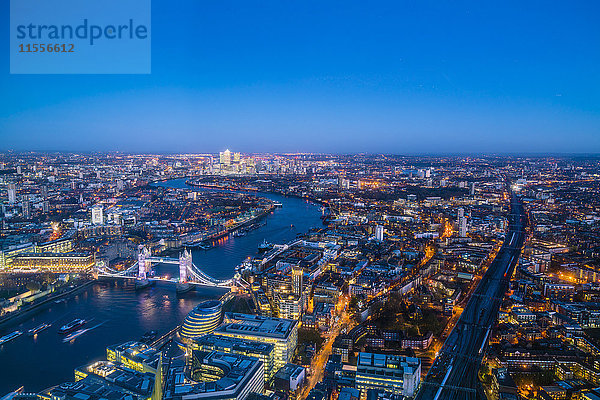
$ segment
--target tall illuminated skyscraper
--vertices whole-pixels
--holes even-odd
[[[464,213],[464,210],[461,206],[458,210],[457,220],[459,237],[463,237],[463,238],[467,236],[467,219]]]
[[[304,275],[303,269],[299,266],[294,266],[292,269],[292,286],[293,294],[297,296],[301,296],[303,291],[303,273]]]
[[[220,162],[221,166],[230,166],[231,164],[231,153],[228,149],[223,152],[220,152]]]
[[[384,227],[381,225],[377,225],[375,231],[375,237],[377,241],[382,242],[384,239]]]
[[[15,204],[16,202],[16,185],[14,184],[8,184],[8,203],[11,204]]]

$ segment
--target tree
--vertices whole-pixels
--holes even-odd
[[[36,281],[30,281],[26,284],[26,288],[31,291],[39,291],[41,288],[41,284]]]

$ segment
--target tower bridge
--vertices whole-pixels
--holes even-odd
[[[191,252],[186,249],[180,253],[178,258],[172,257],[152,256],[150,251],[144,246],[140,244],[138,254],[138,260],[129,269],[122,271],[117,271],[105,266],[97,265],[96,269],[99,277],[110,277],[136,280],[142,284],[147,284],[153,281],[167,281],[186,286],[192,285],[225,288],[230,288],[239,283],[244,283],[237,274],[232,278],[225,280],[216,279],[207,274],[193,263]],[[154,275],[153,266],[158,263],[175,264],[179,264],[179,273],[177,278],[170,278],[158,277]]]

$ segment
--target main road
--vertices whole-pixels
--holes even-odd
[[[522,202],[513,192],[511,200],[511,210],[509,216],[509,228],[502,246],[472,295],[452,332],[444,344],[416,396],[416,400],[479,399],[478,384],[478,374],[492,328],[495,323],[504,294],[507,291],[511,276],[518,261],[525,238],[525,228],[527,221]]]

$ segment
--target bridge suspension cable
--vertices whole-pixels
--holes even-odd
[[[208,286],[223,287],[230,287],[235,285],[236,281],[235,277],[230,279],[222,280],[214,278],[204,272],[193,263],[185,264],[185,270],[189,275],[190,279],[189,282]],[[102,276],[120,277],[135,276],[141,261],[138,260],[127,269],[122,271],[115,270],[102,263],[96,264],[96,269]],[[148,271],[149,271],[153,263],[159,263],[180,264],[180,267],[183,267],[182,258],[144,256],[140,259],[147,265]],[[182,279],[181,275],[180,277],[184,282],[189,279],[185,275]],[[180,275],[182,272],[180,269]]]
[[[204,272],[193,264],[188,270],[194,278],[203,283],[212,285],[217,286],[232,286],[234,283],[234,279],[222,280],[217,279],[213,278]]]

